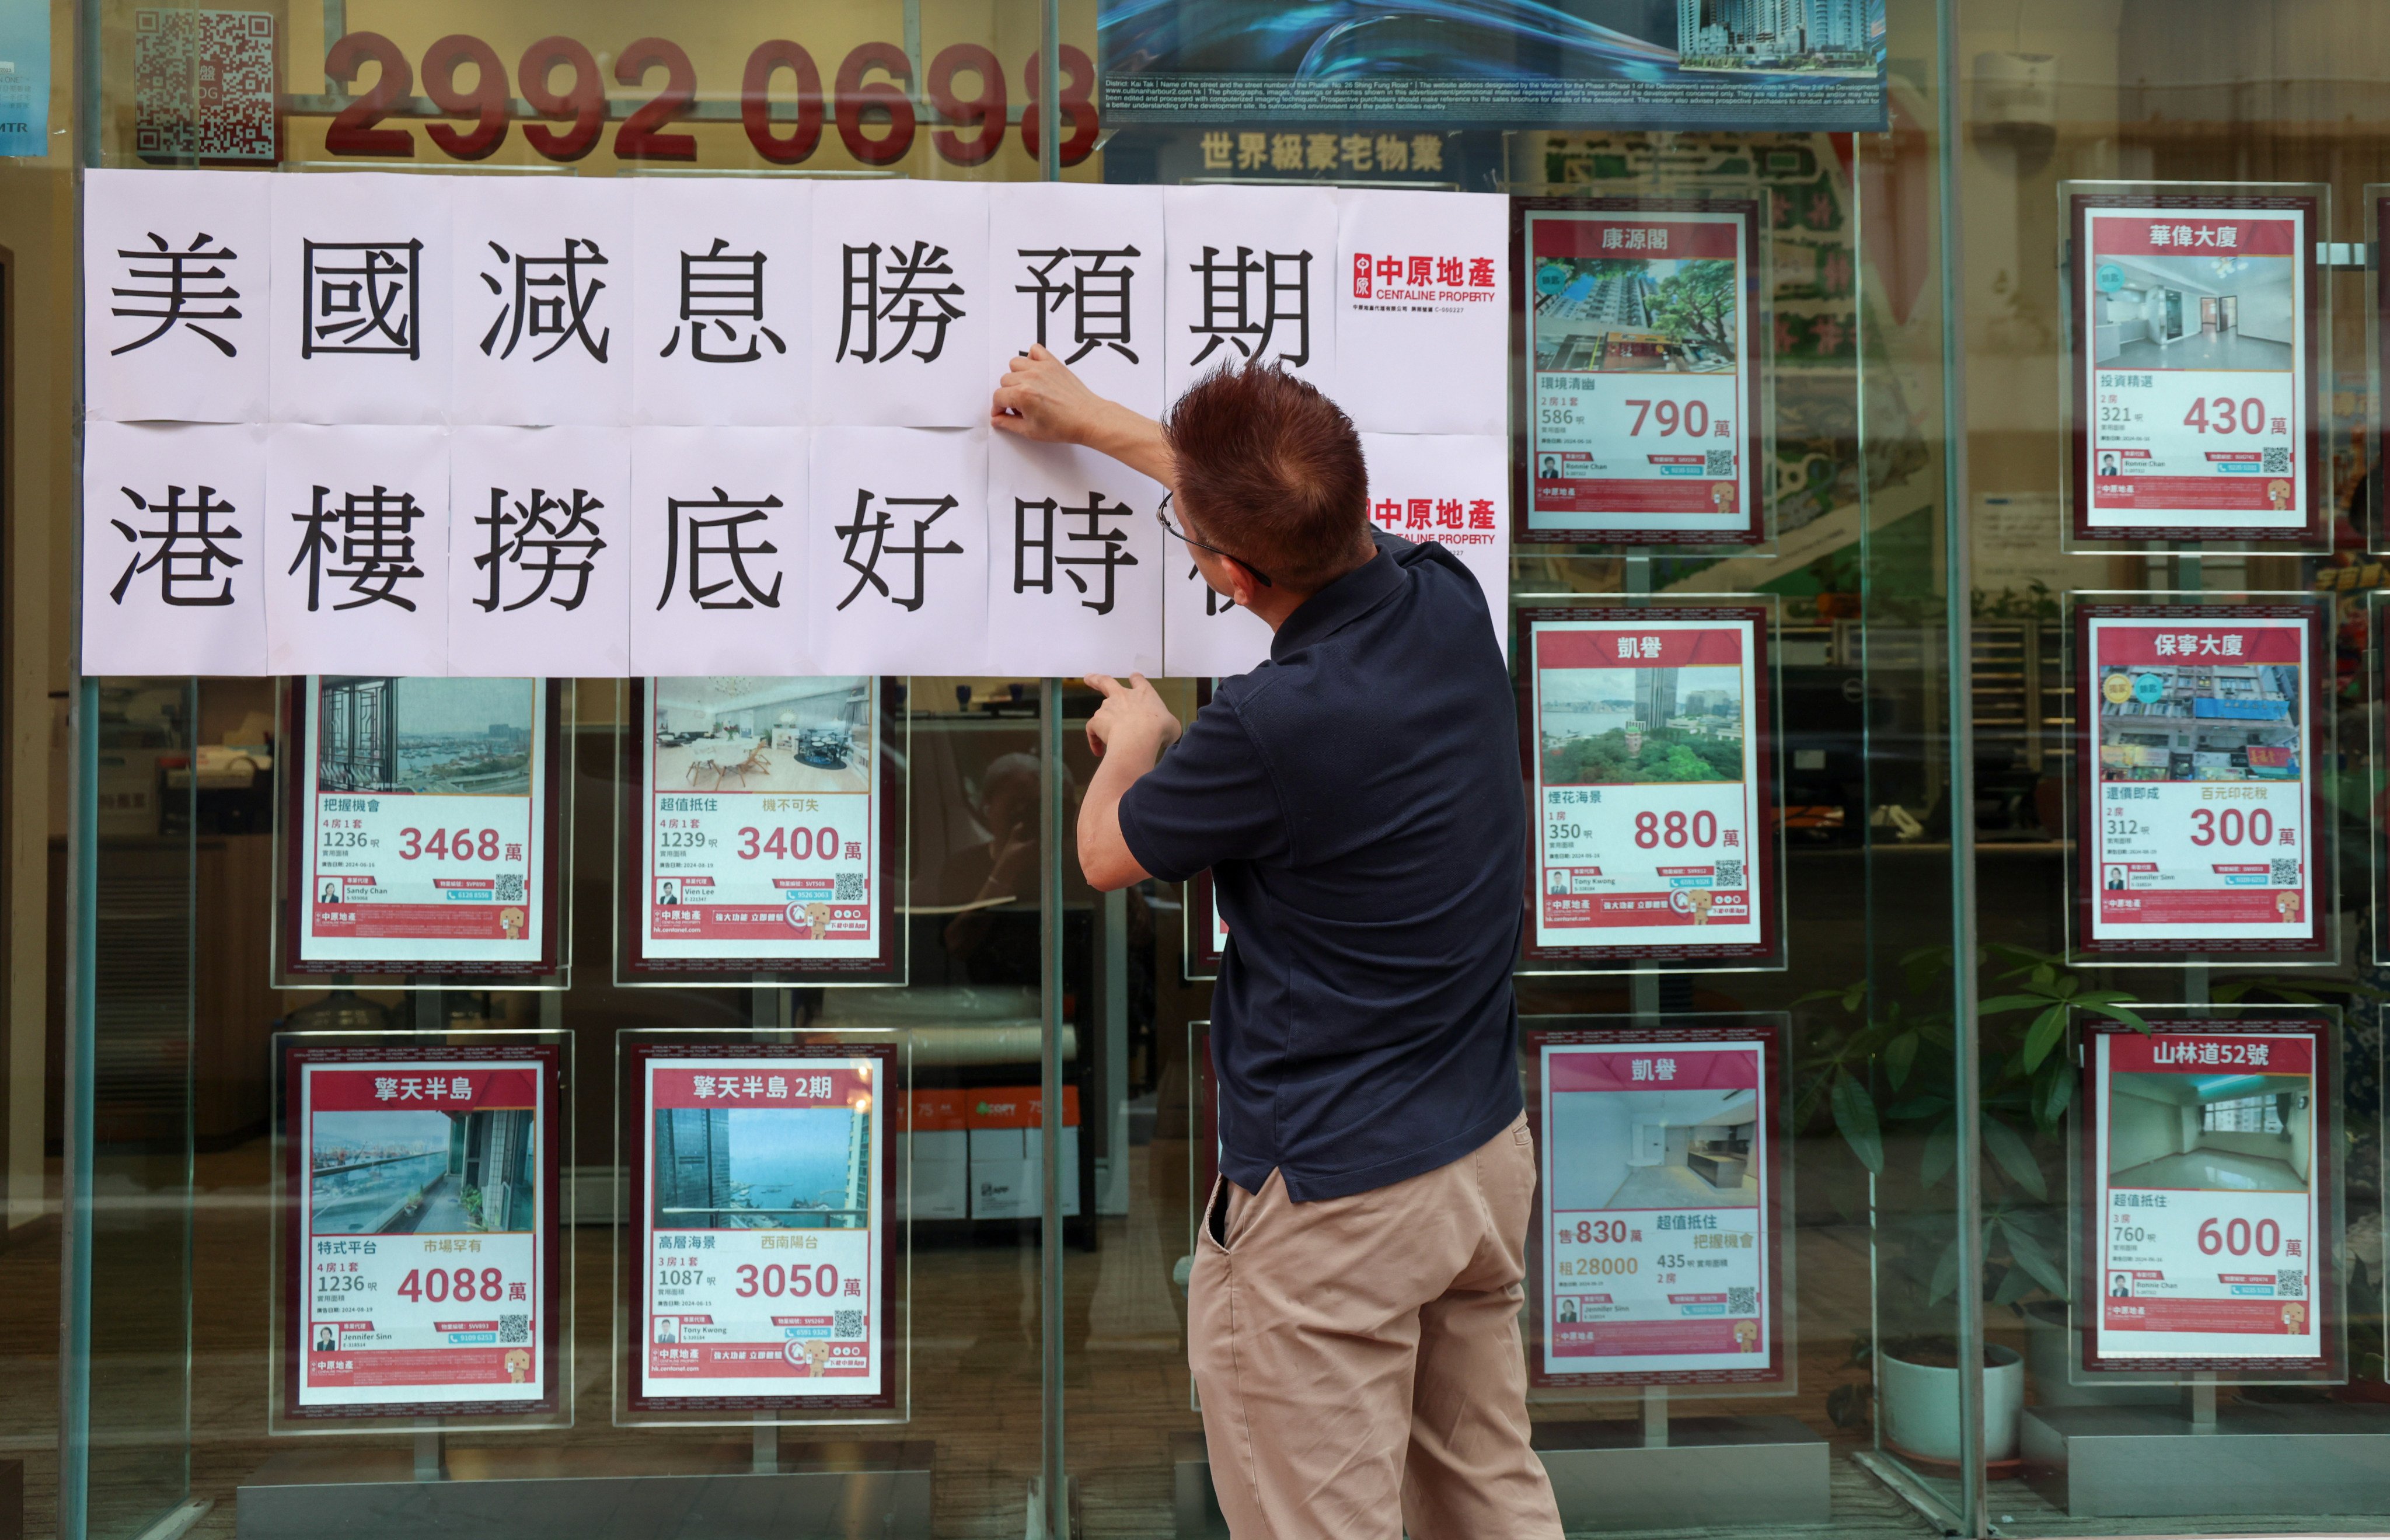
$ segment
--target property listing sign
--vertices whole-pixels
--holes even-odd
[[[635,1045],[629,1048],[628,1136],[636,1132],[636,1260],[630,1276],[630,1407],[638,1411],[769,1410],[816,1412],[893,1407],[896,1380],[890,1372],[893,1245],[888,1201],[892,1164],[887,1116],[895,1050],[886,1044],[836,1048]]]
[[[1598,202],[1528,200],[1519,209],[1519,303],[1526,321],[1518,459],[1523,488],[1518,540],[1656,546],[1748,546],[1766,541],[1760,369],[1755,360],[1757,203],[1606,199]]]
[[[2321,227],[2317,198],[2177,198],[2134,203],[2076,194],[2074,204],[2075,537],[2086,540],[2227,540],[2294,545],[2320,541],[2328,497],[2319,412],[2321,285],[2312,251]]]
[[[549,975],[559,970],[559,881],[560,706],[551,682],[541,679],[310,675],[292,682],[290,706],[299,759],[286,835],[284,969],[298,975]]]
[[[1525,750],[1534,811],[1533,922],[1524,944],[1527,961],[1624,966],[1638,958],[1760,960],[1775,954],[1780,934],[1767,608],[1730,606],[1534,609],[1521,612],[1531,666],[1523,672]]]
[[[562,1347],[559,1185],[560,1048],[553,1044],[348,1048],[282,1036],[288,1137],[281,1214],[286,1238],[280,1414],[286,1419],[473,1414],[528,1415],[557,1411]]]
[[[623,823],[635,885],[622,895],[626,978],[765,971],[816,975],[854,982],[900,981],[902,969],[894,901],[902,802],[896,755],[888,741],[893,714],[882,678],[859,675],[797,677],[659,677],[636,682],[627,750],[636,808]]]
[[[1536,1383],[1548,1386],[1767,1381],[1783,1378],[1781,1273],[1779,1264],[1778,1035],[1770,1026],[1737,1026],[1534,1033],[1545,1214],[1536,1287],[1541,1340],[1532,1360]]]
[[[2093,1326],[2083,1334],[2086,1369],[2327,1371],[2336,1356],[2327,1330],[2332,1284],[2332,1145],[2321,1112],[2332,1094],[2332,1023],[2326,1018],[2153,1020],[2148,1034],[2108,1022],[2086,1027],[2087,1103],[2090,1110],[2084,1243]]]
[[[2078,753],[2084,828],[2077,876],[2077,952],[2091,956],[2145,953],[2322,953],[2329,948],[2327,890],[2320,873],[2321,796],[2314,767],[2322,684],[2315,678],[2318,617],[2302,605],[2276,607],[2085,606],[2078,610]]]

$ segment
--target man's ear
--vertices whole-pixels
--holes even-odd
[[[1227,570],[1230,597],[1240,608],[1252,611],[1261,589],[1242,563],[1231,559],[1221,562]]]

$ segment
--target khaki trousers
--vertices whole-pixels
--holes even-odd
[[[1533,1142],[1524,1117],[1471,1154],[1435,1171],[1354,1197],[1295,1204],[1275,1172],[1258,1195],[1219,1182],[1201,1224],[1190,1284],[1190,1363],[1201,1398],[1214,1485],[1235,1540],[1396,1540],[1407,1531],[1412,1540],[1561,1540],[1561,1532],[1545,1468],[1530,1448],[1519,1316],[1523,1298],[1523,1249],[1536,1174]]]

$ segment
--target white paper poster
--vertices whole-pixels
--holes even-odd
[[[629,422],[632,388],[632,300],[636,287],[630,189],[576,177],[470,178],[459,184],[453,207],[452,349],[456,421],[501,424],[621,424]]]
[[[450,470],[447,432],[439,428],[283,425],[269,430],[263,545],[268,670],[280,674],[320,672],[441,675],[446,672]]]
[[[1581,1382],[1580,1377],[1640,1383],[1770,1380],[1781,1376],[1775,1222],[1777,1191],[1771,1087],[1781,1078],[1772,1042],[1762,1038],[1647,1032],[1619,1042],[1543,1042],[1539,1046],[1542,1181],[1548,1210],[1539,1306],[1544,1330],[1536,1378],[1539,1384]]]
[[[1507,657],[1509,639],[1509,463],[1507,440],[1497,436],[1469,437],[1363,432],[1360,436],[1368,470],[1370,519],[1377,526],[1416,543],[1434,542],[1449,547],[1475,577],[1487,604],[1489,622]]]
[[[987,370],[991,317],[999,303],[988,263],[989,189],[980,184],[893,180],[820,184],[813,200],[810,343],[816,420],[822,424],[969,428],[985,423],[994,382]],[[1001,302],[1016,302],[1008,276]]]
[[[811,649],[819,670],[854,673],[974,674],[985,671],[990,545],[986,512],[988,430],[821,429],[814,433],[811,539]]]
[[[1205,373],[1253,360],[1279,363],[1333,398],[1339,394],[1333,283],[1339,241],[1337,203],[1311,189],[1175,186],[1163,190],[1167,243],[1167,398],[1173,402]]]
[[[653,425],[797,426],[809,421],[811,369],[807,302],[812,182],[780,180],[646,178],[634,184],[636,275],[632,303],[636,422]]]
[[[2075,532],[2083,537],[2110,539],[2175,531],[2249,533],[2304,531],[2311,517],[2309,305],[2305,280],[2313,232],[2305,208],[2146,207],[2085,209],[2088,272],[2078,278],[2081,374],[2076,382],[2090,463]]]
[[[1363,431],[1505,436],[1510,429],[1506,369],[1510,320],[1507,294],[1509,199],[1502,195],[1343,188],[1336,194],[1340,221],[1334,328],[1338,361],[1334,396]]]
[[[94,167],[84,173],[85,411],[92,417],[125,421],[263,422],[267,416],[270,217],[270,177],[264,173],[214,173],[202,176]]]
[[[1531,337],[1522,399],[1530,475],[1523,538],[1662,545],[1749,545],[1765,538],[1754,324],[1750,302],[1754,217],[1750,212],[1665,208],[1531,209],[1523,214]]]
[[[1009,184],[990,200],[990,270],[995,301],[989,379],[1000,380],[1009,358],[1034,343],[1044,344],[1097,393],[1154,418],[1164,412],[1164,236],[1160,188],[1063,183]]]
[[[888,1405],[893,1395],[888,1332],[893,1289],[888,1243],[890,1059],[744,1051],[665,1058],[649,1047],[638,1061],[639,1140],[629,1406],[634,1410],[855,1407]]]
[[[583,427],[545,429],[466,427],[451,434],[452,541],[448,554],[448,672],[459,675],[614,677],[627,674],[633,555],[629,440],[620,430]]]
[[[2324,905],[2319,902],[2312,773],[2316,740],[2309,616],[2217,607],[2148,613],[2087,611],[2080,718],[2096,738],[2077,763],[2098,770],[2079,779],[2088,801],[2086,844],[2078,869],[2078,950],[2088,953],[2318,952],[2326,946]]]
[[[2326,1228],[2335,1168],[2319,1117],[2328,1079],[2328,1024],[2321,1020],[2273,1019],[2153,1021],[2151,1034],[2101,1028],[2088,1034],[2095,1199],[2087,1211],[2088,1271],[2097,1291],[2083,1314],[2097,1323],[2086,1346],[2087,1367],[2110,1370],[2257,1366],[2315,1369],[2329,1361],[2327,1289],[2333,1263]]]
[[[1163,664],[1163,591],[1164,569],[1179,543],[1167,535],[1154,516],[1163,487],[1104,456],[1076,446],[1034,443],[996,430],[989,443],[987,647],[983,668],[994,674],[1069,678],[1093,673],[1160,676]]]
[[[630,624],[631,667],[637,674],[742,672],[768,666],[775,673],[809,673],[805,617],[809,526],[806,431],[798,430],[645,428],[633,432]]]
[[[452,200],[461,179],[392,173],[273,175],[269,392],[274,421],[338,424],[430,424],[448,420],[452,397],[451,360],[453,271],[459,254],[452,229]]]
[[[1758,958],[1776,947],[1775,841],[1767,812],[1773,760],[1769,742],[1765,610],[1722,606],[1694,616],[1662,607],[1527,619],[1533,802],[1536,820],[1529,958],[1627,965],[1634,958],[1660,955]]]
[[[554,1411],[558,1404],[560,1348],[554,1049],[388,1050],[374,1056],[301,1044],[289,1048],[290,1205],[281,1415],[288,1418]]]
[[[289,906],[297,932],[292,971],[405,972],[554,971],[552,860],[557,789],[546,680],[356,675],[307,675],[302,683],[301,782]]]
[[[265,570],[272,550],[265,504],[265,428],[260,425],[135,426],[93,419],[85,425],[82,674],[96,675],[253,675],[266,672]]]
[[[648,679],[642,699],[638,885],[626,900],[637,916],[630,974],[689,972],[738,962],[749,969],[884,973],[893,968],[893,905],[885,850],[887,765],[880,676],[739,676]]]

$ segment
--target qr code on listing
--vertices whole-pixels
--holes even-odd
[[[1756,1287],[1732,1287],[1728,1290],[1727,1315],[1748,1315],[1755,1313],[1757,1308]]]
[[[2272,859],[2270,863],[2270,884],[2280,886],[2296,886],[2298,882],[2298,862],[2294,859]]]
[[[2278,1270],[2276,1287],[2277,1296],[2282,1298],[2303,1298],[2305,1294],[2305,1274],[2303,1270]]]
[[[1735,451],[1731,449],[1709,448],[1705,453],[1704,474],[1710,476],[1731,476],[1734,472]]]
[[[135,86],[135,148],[143,158],[272,162],[279,159],[275,86],[276,37],[274,12],[157,7],[134,10],[134,58]]]
[[[2263,473],[2272,475],[2285,475],[2291,471],[2291,450],[2287,445],[2265,448],[2263,456]]]
[[[1715,864],[1715,886],[1720,889],[1741,889],[1744,882],[1744,871],[1742,860],[1738,859],[1721,859]]]
[[[866,874],[859,872],[842,872],[835,874],[835,900],[842,902],[861,902],[865,897]]]
[[[503,903],[520,903],[523,901],[525,889],[525,879],[522,873],[503,873],[495,878],[495,901]]]
[[[499,1318],[499,1340],[501,1344],[521,1344],[530,1341],[529,1314],[502,1314]]]
[[[837,1340],[859,1340],[865,1336],[865,1312],[857,1308],[834,1311],[831,1337]]]

